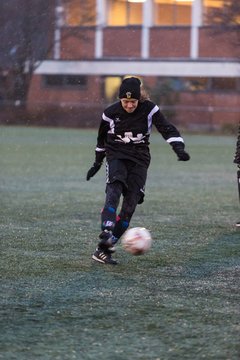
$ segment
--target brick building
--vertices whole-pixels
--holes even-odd
[[[211,12],[220,9],[223,5],[223,0],[90,0],[83,2],[79,0],[57,0],[55,11],[55,27],[53,35],[53,49],[47,60],[42,61],[35,71],[30,87],[28,99],[28,109],[31,114],[37,117],[48,114],[60,124],[67,126],[94,126],[98,123],[103,107],[117,99],[117,89],[124,75],[134,75],[139,77],[146,88],[150,90],[151,98],[158,103],[166,113],[174,118],[175,123],[191,128],[215,129],[236,124],[239,119],[240,107],[240,87],[239,40],[238,36],[239,24],[230,24],[224,27],[213,24]]]

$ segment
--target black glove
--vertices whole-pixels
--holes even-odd
[[[102,165],[103,161],[105,157],[105,153],[104,151],[98,152],[96,150],[95,155],[95,161],[91,168],[89,169],[87,173],[86,180],[89,181],[91,177],[92,177],[98,172]]]
[[[98,163],[94,162],[93,166],[89,169],[87,173],[86,180],[89,181],[91,177],[92,177],[98,172],[102,165],[102,163]]]
[[[176,154],[177,154],[179,162],[180,161],[186,161],[190,160],[190,155],[184,150],[185,146],[184,143],[176,142],[172,142],[174,143],[171,143],[173,149]]]
[[[182,151],[181,151],[177,153],[178,159],[180,161],[186,161],[190,160],[190,155],[186,152],[184,150]]]
[[[236,154],[235,158],[233,162],[238,165],[239,168],[240,166],[240,154]]]

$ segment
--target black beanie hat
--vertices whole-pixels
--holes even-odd
[[[123,80],[119,90],[119,97],[120,99],[124,98],[131,99],[135,99],[139,100],[141,95],[140,89],[141,83],[141,82],[138,78],[134,77],[130,77]]]

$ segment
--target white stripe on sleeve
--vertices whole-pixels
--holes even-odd
[[[102,118],[103,120],[108,122],[110,127],[110,131],[109,129],[108,133],[114,133],[115,131],[115,125],[113,119],[112,119],[108,117],[103,113]]]
[[[105,150],[105,148],[102,148],[96,147],[96,149],[94,149],[98,152],[104,152]]]
[[[159,108],[156,104],[155,106],[148,115],[148,133],[150,134],[152,126],[152,117],[159,109]]]
[[[184,141],[182,137],[172,137],[166,140],[167,143],[176,142],[180,142],[184,143]]]

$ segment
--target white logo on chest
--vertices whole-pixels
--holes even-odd
[[[117,135],[117,137],[120,139],[115,141],[120,141],[125,143],[129,143],[131,142],[136,143],[140,143],[144,142],[144,140],[145,136],[142,134],[138,134],[136,135],[138,136],[134,137],[132,132],[125,132],[123,138],[121,135]]]

